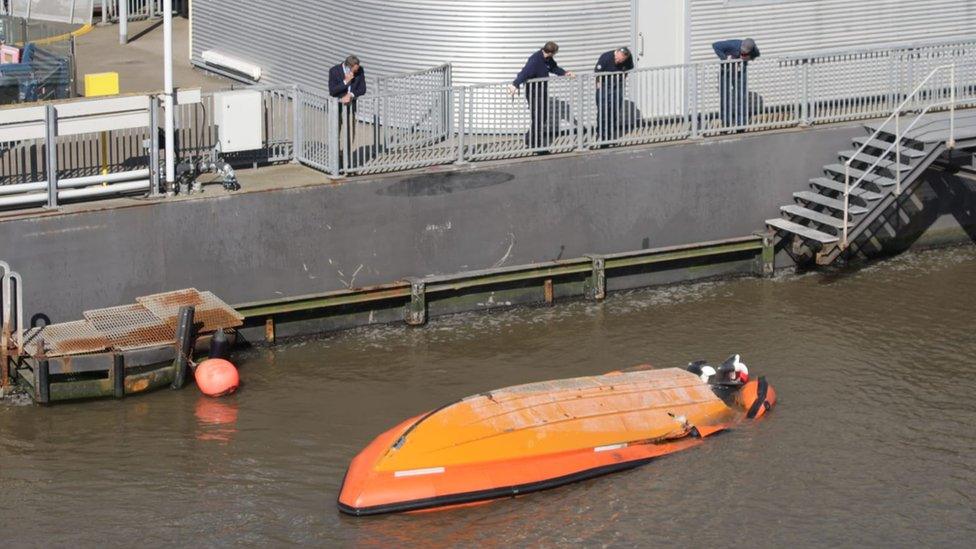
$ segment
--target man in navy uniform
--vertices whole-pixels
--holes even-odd
[[[631,52],[626,46],[603,53],[599,58],[594,70],[597,74],[596,87],[597,121],[598,133],[602,142],[619,137],[620,132],[619,121],[619,113],[623,106],[624,98],[626,72],[634,68]]]
[[[761,55],[754,39],[748,38],[743,40],[735,39],[714,42],[713,48],[718,57],[724,61],[741,60],[741,63],[723,63],[720,69],[720,108],[723,124],[727,127],[746,125],[749,121],[748,102],[747,62],[757,58]]]
[[[339,130],[340,136],[344,117],[348,118],[350,131],[346,134],[345,145],[348,152],[354,137],[356,109],[356,99],[366,93],[366,83],[365,72],[358,57],[354,55],[349,55],[344,62],[331,67],[329,73],[329,92],[332,97],[338,98],[340,103],[339,114]]]
[[[526,86],[526,98],[529,105],[531,120],[530,130],[526,136],[526,142],[527,146],[534,149],[548,147],[551,136],[549,125],[548,81],[528,82]],[[532,79],[547,78],[550,73],[560,76],[575,76],[571,71],[566,71],[557,65],[554,56],[558,51],[558,45],[551,41],[546,43],[542,49],[537,51],[530,56],[524,66],[515,79],[509,86],[510,95],[515,95],[521,85]]]

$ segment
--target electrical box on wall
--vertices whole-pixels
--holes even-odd
[[[221,153],[246,151],[259,149],[263,146],[262,109],[262,96],[261,91],[243,90],[214,93],[215,122],[218,128],[218,137]]]

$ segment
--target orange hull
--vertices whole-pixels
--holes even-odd
[[[726,428],[743,418],[750,409],[768,410],[776,400],[765,380],[751,382],[733,396],[731,407],[697,376],[680,369],[635,371],[522,385],[469,397],[424,415],[411,418],[379,436],[351,462],[338,497],[339,510],[356,516],[450,506],[527,493],[638,466],[655,458],[700,444],[702,438]],[[761,395],[767,404],[754,405],[753,400]]]

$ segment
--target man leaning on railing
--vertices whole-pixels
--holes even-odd
[[[340,104],[339,113],[339,134],[342,134],[343,117],[347,119],[346,150],[350,151],[355,134],[356,99],[367,92],[366,84],[365,71],[356,55],[350,55],[343,62],[332,67],[329,72],[329,92],[332,97],[339,99]]]
[[[723,125],[728,128],[747,125],[749,121],[748,99],[747,62],[760,57],[760,52],[754,40],[749,37],[743,40],[735,39],[720,41],[713,43],[713,49],[721,60],[730,62],[721,64],[719,78],[720,112]],[[732,60],[741,60],[741,63],[733,63]]]
[[[626,46],[603,53],[599,58],[593,71],[597,73],[596,88],[597,124],[600,141],[606,141],[618,138],[620,133],[619,120],[619,115],[624,103],[625,80],[627,71],[633,70],[634,65],[630,51]]]
[[[543,80],[538,82],[529,82],[526,86],[526,98],[530,111],[530,129],[526,136],[526,145],[533,149],[540,149],[548,147],[552,136],[549,126],[549,112],[548,81]],[[532,79],[547,78],[550,73],[559,76],[575,76],[572,71],[567,71],[558,66],[554,58],[559,48],[555,42],[550,41],[529,57],[524,66],[509,87],[510,94],[514,96],[521,85]]]

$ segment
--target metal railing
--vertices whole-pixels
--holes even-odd
[[[127,21],[134,21],[144,20],[156,17],[162,17],[163,13],[163,0],[121,0],[127,2]],[[101,22],[104,23],[118,21],[120,14],[119,0],[98,0],[101,7]]]
[[[902,190],[902,172],[901,153],[903,141],[925,115],[935,108],[947,108],[949,112],[949,130],[946,147],[952,149],[955,145],[955,113],[957,102],[956,64],[938,66],[930,72],[876,129],[870,137],[845,163],[845,182],[841,249],[846,249],[849,244],[848,236],[850,223],[849,212],[851,192],[859,188],[866,179],[875,175],[874,170],[894,152],[895,196],[900,195]],[[893,134],[894,140],[861,175],[852,184],[851,179],[851,167],[859,155],[884,133]],[[916,112],[914,119],[905,128],[902,124],[902,116],[904,112]]]
[[[709,137],[720,134],[879,117],[905,101],[912,110],[941,110],[940,90],[953,89],[955,107],[976,105],[976,40],[910,47],[825,53],[813,56],[760,59],[746,65],[739,61],[716,61],[635,70],[624,73],[601,73],[530,81],[513,97],[504,83],[451,86],[451,65],[371,81],[369,92],[347,105],[321,91],[298,86],[250,86],[262,92],[263,142],[260,150],[225,155],[230,162],[261,163],[295,161],[334,176],[389,172],[439,164],[513,158],[539,153],[563,153],[605,146],[640,144]],[[145,147],[154,133],[146,126],[56,139],[56,175],[76,185],[86,185],[89,177],[149,169],[158,155]],[[177,161],[219,153],[212,94],[204,94],[200,103],[176,106]],[[48,140],[35,138],[0,144],[0,195],[6,185],[36,183],[47,177]],[[941,88],[930,80],[917,89],[919,77],[947,64],[957,64],[954,82]],[[162,119],[156,104],[155,120]],[[160,191],[156,180],[150,190]]]
[[[391,80],[397,82],[356,99],[356,107],[340,105],[333,147],[342,150],[338,166],[330,165],[332,175],[403,170],[432,164],[510,158],[541,153],[557,153],[613,145],[631,145],[885,116],[910,93],[919,76],[946,62],[976,60],[976,40],[880,49],[867,49],[758,60],[745,64],[740,61],[704,62],[615,73],[582,74],[575,78],[555,77],[528,82],[516,96],[509,95],[507,83],[460,86],[436,86],[450,69],[443,66]],[[968,101],[976,100],[976,74],[959,78],[959,88]]]

